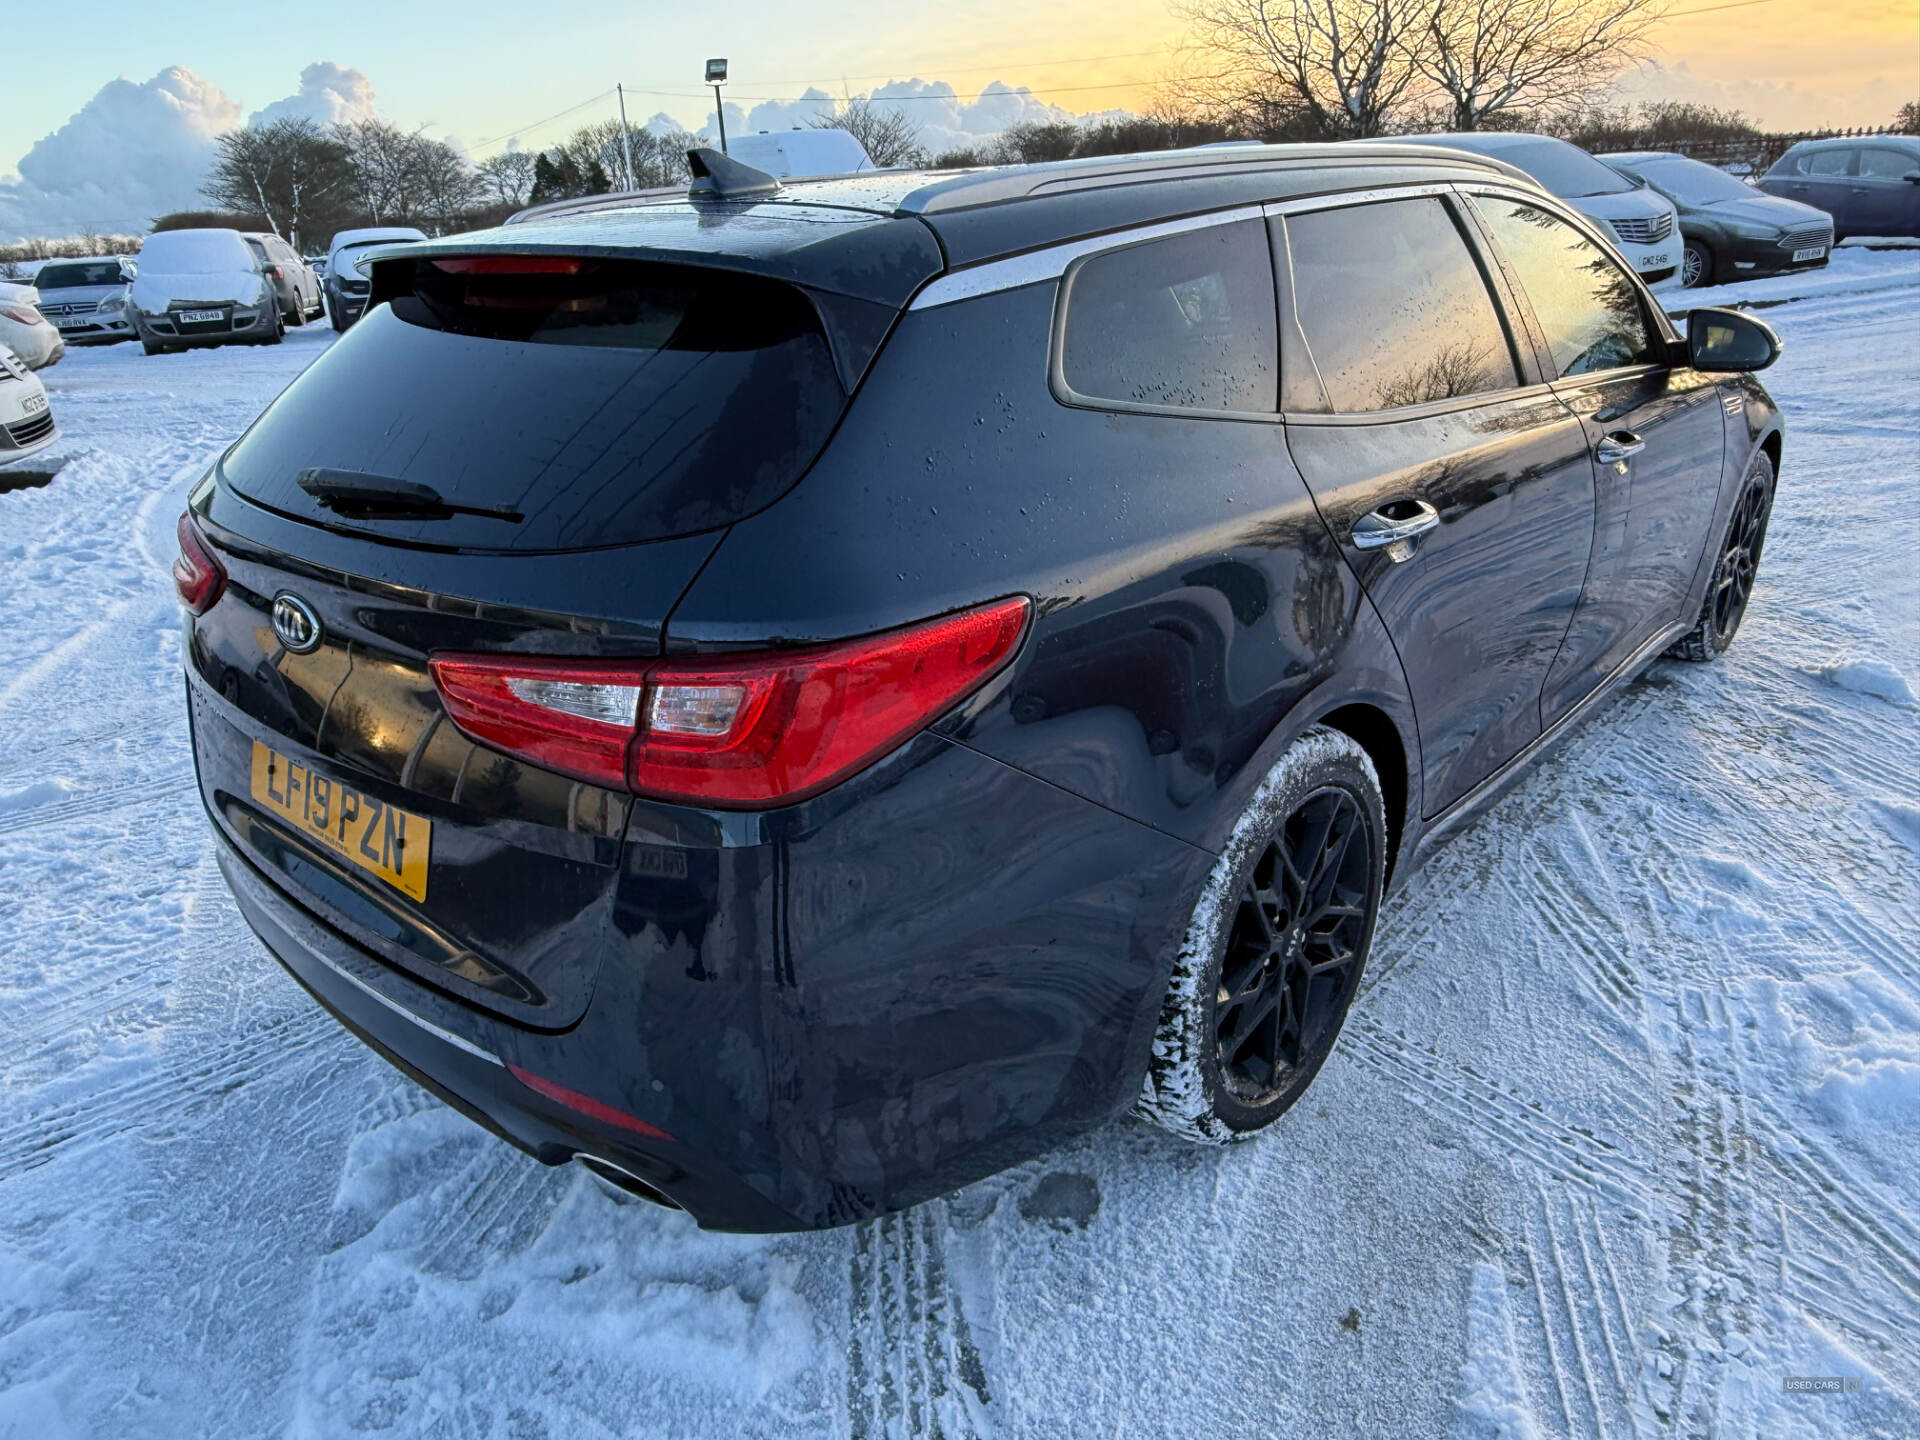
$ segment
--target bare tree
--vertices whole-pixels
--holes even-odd
[[[919,125],[897,107],[861,96],[845,100],[833,114],[817,116],[811,123],[814,129],[841,129],[854,136],[875,166],[881,168],[926,164],[927,154],[919,143]]]
[[[1645,51],[1648,34],[1663,12],[1666,0],[1417,0],[1422,6],[1418,30],[1406,38],[1408,59],[1447,100],[1449,128],[1456,131],[1480,130],[1490,116],[1517,106],[1552,111],[1579,99]]]
[[[502,151],[481,162],[477,168],[480,180],[490,195],[500,204],[520,207],[526,203],[534,183],[537,155],[533,152],[514,149]]]
[[[1893,127],[1895,132],[1907,135],[1920,135],[1920,101],[1910,100],[1903,103],[1894,116]]]
[[[350,182],[347,147],[307,118],[283,118],[266,126],[245,128],[226,133],[217,139],[215,159],[201,190],[218,208],[264,215],[270,228],[298,248],[304,222],[333,207]]]
[[[1232,110],[1238,97],[1252,97],[1264,108],[1298,111],[1324,138],[1365,138],[1382,133],[1394,111],[1415,91],[1423,76],[1411,57],[1420,44],[1424,8],[1436,0],[1184,0],[1180,7],[1193,27],[1195,38],[1182,86],[1206,108],[1220,114]]]
[[[685,184],[692,178],[686,164],[686,152],[701,142],[684,131],[660,135],[640,126],[628,124],[623,144],[622,121],[612,118],[581,127],[557,147],[547,152],[550,164],[563,171],[570,160],[584,178],[597,165],[610,184],[605,188],[643,189]],[[631,154],[633,174],[628,175],[627,156]]]
[[[479,199],[485,186],[460,152],[445,142],[429,138],[419,131],[407,132],[382,119],[370,118],[335,126],[335,137],[347,150],[346,163],[358,208],[372,224],[379,225],[425,220],[445,224]]]

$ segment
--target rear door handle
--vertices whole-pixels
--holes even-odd
[[[1596,459],[1605,464],[1622,463],[1645,449],[1645,440],[1633,432],[1626,430],[1615,430],[1604,435],[1598,443],[1595,450]]]
[[[1441,519],[1436,509],[1426,502],[1417,500],[1396,500],[1369,512],[1356,521],[1351,532],[1352,543],[1361,550],[1389,548],[1389,559],[1398,562],[1411,557],[1413,547],[1407,543],[1439,525]]]

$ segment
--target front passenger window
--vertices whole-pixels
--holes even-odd
[[[1621,266],[1579,230],[1554,215],[1521,202],[1483,195],[1473,198],[1525,292],[1547,340],[1556,374],[1565,377],[1658,362],[1661,356],[1633,280]]]
[[[1920,160],[1901,152],[1887,149],[1867,149],[1861,152],[1859,175],[1870,177],[1897,180],[1920,168]]]

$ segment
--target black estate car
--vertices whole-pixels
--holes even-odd
[[[1832,217],[1813,206],[1759,191],[1714,166],[1672,152],[1620,152],[1598,157],[1626,176],[1671,200],[1678,214],[1685,245],[1680,282],[1688,288],[1800,269],[1825,267],[1835,238]]]
[[[282,394],[194,488],[179,527],[192,743],[222,866],[245,917],[288,970],[360,1037],[451,1104],[548,1163],[572,1161],[714,1227],[759,1230],[837,1225],[906,1206],[1033,1155],[1130,1108],[1206,1142],[1253,1134],[1288,1108],[1326,1057],[1356,990],[1386,886],[1655,656],[1715,657],[1740,625],[1764,538],[1782,440],[1778,413],[1752,377],[1778,347],[1755,319],[1699,309],[1679,336],[1597,227],[1497,160],[1387,144],[1209,150],[950,174],[890,172],[785,184],[701,150],[692,191],[594,198],[375,258],[366,316]]]

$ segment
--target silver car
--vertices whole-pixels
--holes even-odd
[[[43,265],[36,277],[40,314],[56,327],[68,345],[105,344],[137,338],[126,309],[129,289],[137,271],[136,263],[124,257],[97,257],[74,260],[52,260]]]

